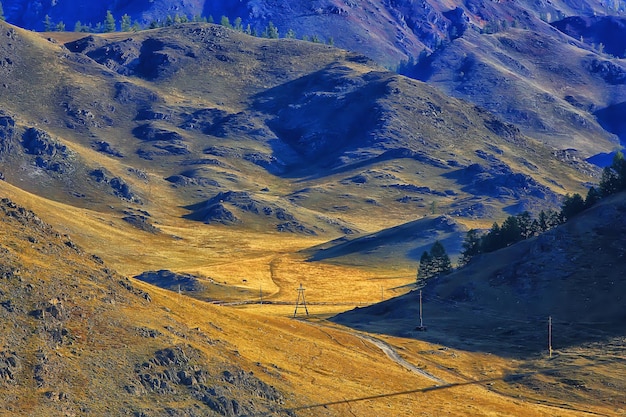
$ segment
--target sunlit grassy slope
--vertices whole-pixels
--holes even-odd
[[[0,386],[7,415],[119,415],[125,413],[163,415],[171,408],[190,415],[206,415],[209,391],[172,382],[171,389],[148,389],[140,375],[206,371],[211,376],[204,385],[219,387],[252,412],[295,410],[295,415],[530,415],[582,415],[584,410],[619,415],[621,404],[572,398],[560,401],[502,378],[509,373],[550,367],[540,356],[529,362],[397,337],[363,338],[360,332],[325,322],[330,315],[402,294],[413,287],[417,263],[411,245],[441,232],[419,228],[444,213],[457,224],[488,226],[524,200],[531,209],[555,204],[525,192],[524,184],[552,198],[567,191],[580,191],[595,171],[579,161],[562,162],[550,150],[481,110],[419,83],[384,71],[365,58],[319,44],[255,39],[207,24],[87,39],[82,53],[54,40],[0,24],[7,36],[0,39],[0,49],[12,62],[0,68],[5,86],[0,98],[3,120],[14,121],[14,129],[3,130],[0,194],[33,211],[58,232],[3,216],[0,265],[12,274],[2,281],[2,344],[0,371],[9,376]],[[132,275],[162,269],[196,275],[206,286],[200,300],[133,280]],[[49,135],[66,172],[43,169],[24,145],[23,134],[33,126]],[[249,193],[250,200],[226,199],[220,203],[239,220],[229,225],[211,219],[189,220],[190,208],[230,191]],[[462,181],[462,170],[476,163],[501,176],[482,191]],[[224,372],[241,370],[276,388],[284,396],[277,402],[249,388],[260,382],[247,376],[232,386]],[[295,232],[279,232],[280,218],[255,214],[253,207],[293,215]],[[300,283],[304,289],[310,315],[292,319]],[[141,73],[134,61],[161,58],[157,73]],[[131,198],[117,196],[109,183],[113,177],[123,180],[132,192]],[[166,366],[149,361],[166,348],[180,353]],[[336,257],[314,260],[319,248],[331,248]],[[475,206],[484,208],[484,215],[453,214]],[[106,142],[122,156],[96,150],[101,141]],[[122,219],[131,215],[144,220],[143,229]],[[522,178],[522,187],[508,187],[506,177]],[[107,182],[95,181],[93,171],[106,170]],[[492,194],[500,180],[506,186],[496,198]],[[366,242],[367,251],[343,251]],[[67,314],[50,313],[60,303]],[[446,388],[421,391],[437,384]]]
[[[304,416],[357,414],[363,416],[390,415],[485,415],[574,416],[592,410],[617,416],[619,402],[579,404],[574,398],[561,403],[510,381],[519,381],[510,373],[529,372],[540,380],[549,363],[542,361],[526,363],[485,354],[465,352],[414,340],[380,336],[375,339],[313,317],[294,319],[274,305],[257,306],[254,312],[232,307],[212,305],[138,282],[127,282],[59,234],[26,211],[2,201],[1,229],[3,260],[2,354],[5,378],[0,393],[6,415],[56,415],[63,413],[90,415],[116,415],[141,411],[150,415],[165,415],[165,410],[213,415],[205,400],[195,395],[204,385],[187,386],[158,373],[159,365],[205,372],[206,378],[218,392],[225,386],[229,397],[261,416],[269,409],[277,416],[289,411]],[[280,391],[283,400],[275,402],[248,388],[253,376]],[[147,373],[170,382],[166,390],[153,389],[141,383]],[[248,375],[247,383],[231,382],[225,375],[238,375],[239,369]],[[348,294],[348,287],[339,280],[336,291]],[[174,352],[170,362],[159,356],[162,351]]]

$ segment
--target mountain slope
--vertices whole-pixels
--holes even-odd
[[[92,35],[62,45],[6,25],[7,35],[0,46],[12,63],[3,68],[7,94],[2,96],[2,170],[6,182],[58,202],[119,218],[161,241],[185,236],[184,228],[198,221],[239,231],[304,235],[322,241],[361,232],[373,232],[405,223],[433,212],[454,214],[462,221],[481,221],[487,224],[506,213],[558,206],[560,193],[579,190],[597,174],[593,168],[524,137],[518,129],[463,101],[451,99],[427,85],[382,70],[366,58],[323,45],[291,40],[256,39],[215,25],[189,24],[133,34]],[[115,232],[116,244],[97,248],[103,259],[118,258],[129,240]],[[143,272],[125,263],[123,271]],[[170,269],[169,265],[153,265],[154,269]]]
[[[270,20],[277,25],[281,34],[293,29],[298,37],[318,35],[324,41],[331,38],[341,47],[363,53],[384,64],[393,65],[409,56],[417,57],[423,49],[434,50],[442,43],[462,35],[465,31],[515,22],[519,26],[533,28],[543,19],[550,21],[567,16],[619,13],[624,7],[618,1],[613,4],[594,0],[577,1],[563,0],[548,2],[519,1],[515,2],[465,1],[421,1],[404,0],[391,2],[376,0],[353,2],[334,0],[307,2],[287,2],[274,0],[220,1],[211,0],[182,2],[168,0],[117,2],[100,2],[96,5],[76,5],[66,0],[44,3],[27,0],[3,0],[4,10],[9,22],[28,29],[43,30],[45,15],[49,16],[52,27],[62,21],[71,30],[77,21],[95,28],[99,24],[103,24],[107,10],[111,11],[118,22],[125,13],[134,21],[146,26],[152,22],[165,22],[167,17],[182,16],[192,17],[196,16],[213,17],[217,23],[223,15],[229,17],[231,22],[238,17],[261,33]]]
[[[555,229],[496,252],[482,255],[467,266],[447,276],[429,281],[424,289],[425,307],[428,312],[429,332],[416,336],[446,344],[473,349],[491,349],[495,352],[524,353],[535,352],[545,348],[544,340],[537,328],[551,316],[559,327],[555,340],[561,348],[591,340],[602,340],[624,334],[622,297],[625,292],[622,274],[624,267],[624,215],[626,211],[626,195],[623,193],[607,199]],[[409,332],[414,328],[417,293],[413,292],[379,305],[338,316],[337,321],[370,330],[378,329],[388,319],[397,324],[391,332],[396,334]]]

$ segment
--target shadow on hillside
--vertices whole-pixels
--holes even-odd
[[[519,359],[528,359],[548,355],[549,337],[549,317],[532,317],[522,318],[523,314],[509,315],[505,312],[481,308],[466,302],[446,301],[426,291],[422,293],[423,325],[427,328],[424,332],[416,329],[420,325],[419,304],[419,290],[414,290],[409,294],[374,305],[345,312],[329,319],[334,322],[360,331],[421,340],[459,350],[490,353],[498,356]],[[568,322],[552,317],[552,345],[554,352],[558,353],[559,349],[591,342],[600,342],[626,335],[626,326],[623,320],[612,324],[602,323]],[[458,297],[462,298],[468,289],[459,289]]]
[[[377,141],[373,133],[381,123],[377,100],[386,94],[388,79],[381,75],[371,74],[363,75],[346,66],[334,64],[319,71],[280,85],[254,96],[254,108],[268,115],[267,125],[279,139],[272,144],[274,157],[283,162],[288,167],[282,175],[293,178],[311,175],[321,176],[336,173],[335,169],[345,164],[344,159],[365,159],[381,154],[368,148]]]

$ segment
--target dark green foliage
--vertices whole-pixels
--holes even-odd
[[[243,32],[242,18],[238,17],[234,20],[234,24],[233,26],[234,30],[241,32]]]
[[[600,194],[604,197],[626,190],[626,161],[622,152],[621,151],[616,153],[613,159],[612,165],[604,168],[599,186]]]
[[[63,21],[60,21],[62,22],[57,23],[55,27],[55,31],[62,32],[64,32],[66,29],[65,25]]]
[[[542,233],[557,226],[562,223],[560,214],[552,210],[549,210],[546,212],[542,210],[539,214],[538,218],[533,221],[533,230],[534,234]]]
[[[576,193],[572,195],[567,194],[564,200],[562,207],[561,213],[561,217],[566,221],[572,218],[572,217],[586,209],[585,201],[580,194]]]
[[[432,264],[432,258],[428,252],[424,251],[421,257],[418,272],[418,279],[424,279],[428,278],[432,276],[432,272],[431,268]]]
[[[0,21],[4,21],[5,19],[3,9],[2,3],[0,1]]]
[[[128,14],[124,14],[121,19],[121,31],[123,32],[127,32],[131,31],[131,19],[129,15]]]
[[[47,32],[48,32],[52,30],[53,24],[49,15],[46,14],[44,18],[43,25],[44,23],[44,31]]]
[[[106,33],[110,33],[115,31],[116,29],[116,21],[112,14],[110,10],[107,10],[105,20],[103,25],[105,34]]]
[[[262,34],[262,37],[267,38],[273,39],[277,39],[279,38],[279,34],[278,30],[274,24],[270,21],[265,29]]]
[[[476,256],[482,253],[492,252],[510,245],[537,235],[557,226],[563,222],[562,215],[554,211],[550,210],[546,212],[541,210],[537,219],[533,219],[530,213],[526,211],[514,216],[509,216],[500,226],[496,221],[488,232],[480,236],[477,230],[473,229],[469,231],[466,236],[461,254],[460,265],[462,266],[467,264]]]
[[[586,208],[591,207],[601,200],[602,196],[602,195],[599,190],[594,187],[591,187],[588,192],[585,200],[585,204]]]
[[[443,245],[438,241],[436,241],[429,252],[425,252],[421,255],[418,276],[419,279],[426,279],[441,275],[449,274],[452,270],[452,265]]]
[[[476,229],[472,229],[467,232],[465,239],[463,243],[463,249],[461,253],[460,265],[463,266],[470,262],[472,258],[481,253],[481,239]]]
[[[222,26],[233,29],[232,28],[232,26],[228,17],[226,16],[222,16],[220,22],[221,26]]]

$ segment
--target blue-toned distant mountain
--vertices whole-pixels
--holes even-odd
[[[4,12],[8,22],[27,29],[43,30],[46,14],[54,26],[62,21],[68,31],[74,29],[76,22],[94,27],[104,21],[108,9],[118,21],[125,14],[145,28],[153,22],[165,22],[169,16],[206,17],[212,16],[218,23],[224,15],[232,21],[239,16],[245,26],[249,24],[260,33],[271,20],[283,35],[291,28],[299,38],[317,36],[324,42],[332,39],[336,45],[363,53],[386,65],[394,65],[410,56],[418,56],[422,50],[431,51],[461,35],[468,29],[492,30],[499,27],[512,25],[534,29],[540,26],[542,21],[553,21],[572,16],[612,15],[624,11],[624,1],[574,0],[497,2],[480,0],[429,1],[399,0],[390,2],[381,0],[358,1],[344,0],[288,1],[282,0],[195,0],[191,1],[151,0],[80,2],[65,0],[3,0]]]

